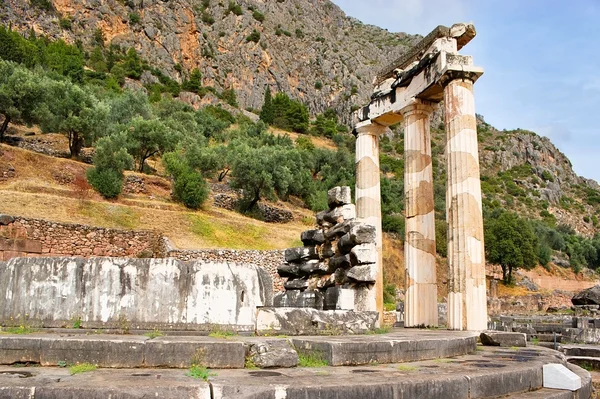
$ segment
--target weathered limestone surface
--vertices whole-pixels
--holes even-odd
[[[358,299],[364,299],[364,302],[357,302],[357,310],[375,310],[383,315],[383,276],[382,253],[382,235],[381,202],[379,165],[379,137],[387,131],[385,126],[369,122],[365,122],[355,127],[356,137],[356,187],[355,194],[358,219],[376,228],[377,266],[377,273],[375,285],[366,296],[358,296]]]
[[[267,272],[260,267],[226,263],[183,262],[170,258],[158,259],[104,258],[14,258],[7,262],[0,262],[0,319],[5,322],[27,318],[29,324],[56,327],[72,324],[78,318],[85,327],[146,328],[177,326],[182,329],[200,328],[209,324],[227,324],[239,329],[253,330],[257,306],[272,306],[271,280]]]
[[[378,318],[378,313],[374,312],[362,312],[338,310],[334,311],[325,311],[308,308],[260,308],[258,311],[256,329],[257,333],[263,333],[270,334],[274,333],[294,335],[302,335],[319,334],[326,330],[336,334],[353,334],[364,333],[374,328]]]
[[[405,247],[406,288],[405,311],[405,327],[412,327],[421,325],[430,326],[437,326],[438,321],[437,306],[435,220],[430,129],[429,118],[433,108],[426,102],[418,100],[402,110],[404,119],[405,141],[405,170],[404,179],[406,228]]]
[[[600,286],[596,286],[589,288],[579,292],[573,296],[571,300],[574,305],[600,305]]]
[[[373,95],[369,104],[355,112],[357,175],[357,205],[359,218],[366,216],[374,221],[373,225],[379,226],[381,214],[380,204],[377,141],[383,127],[403,122],[405,138],[406,260],[406,326],[437,325],[437,293],[435,269],[435,229],[429,116],[432,111],[431,105],[444,101],[446,122],[448,175],[447,200],[449,278],[448,323],[450,329],[482,330],[486,328],[487,317],[485,283],[483,233],[476,126],[472,85],[483,73],[482,69],[473,65],[472,57],[457,52],[476,36],[473,24],[456,24],[449,28],[439,26],[423,39],[408,53],[384,69],[377,77]],[[365,198],[369,206],[362,206],[358,198]]]
[[[448,301],[448,329],[484,330],[487,326],[487,310],[484,245],[482,207],[476,123],[472,81],[468,79],[454,79],[449,82],[444,90],[446,135],[447,139],[447,194],[446,201],[448,226],[448,262],[449,266]]]
[[[480,334],[480,339],[482,344],[486,346],[518,347],[526,347],[527,343],[526,334],[517,332],[505,332],[485,331]]]
[[[283,368],[296,367],[298,363],[299,359],[298,353],[293,349],[287,340],[264,340],[251,342],[248,355],[253,364],[260,368]]]

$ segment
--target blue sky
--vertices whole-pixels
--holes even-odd
[[[600,0],[573,0],[569,2],[553,0],[332,0],[348,14],[366,23],[379,26],[393,32],[401,32],[427,34],[437,25],[451,25],[456,22],[474,22],[478,36],[460,52],[473,55],[475,64],[484,68],[485,73],[475,86],[476,111],[485,117],[486,121],[499,129],[524,128],[548,137],[570,159],[577,174],[600,181],[600,45],[597,38],[600,18]]]

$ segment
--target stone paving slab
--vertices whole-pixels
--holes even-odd
[[[479,399],[500,397],[518,399],[589,399],[591,395],[591,378],[588,372],[573,365],[567,366],[582,377],[583,388],[577,392],[542,389],[541,369],[544,363],[562,362],[560,354],[543,348],[513,350],[506,348],[481,349],[473,354],[453,358],[396,364],[361,366],[256,370],[238,369],[215,370],[207,383],[187,377],[185,370],[162,369],[145,369],[141,370],[121,369],[98,370],[70,377],[67,369],[31,367],[21,368],[0,366],[0,398],[32,398],[36,399],[73,398],[107,398],[109,393],[112,398],[138,398],[142,397],[220,399],[364,399],[368,398],[387,399]]]
[[[29,363],[38,363],[44,366],[53,366],[63,362],[69,364],[88,362],[103,367],[125,368],[150,367],[187,368],[193,363],[200,363],[212,368],[243,368],[247,351],[253,343],[259,342],[283,340],[291,343],[299,353],[315,353],[333,366],[410,361],[462,355],[475,351],[477,333],[422,330],[406,330],[400,329],[391,333],[379,335],[357,335],[302,337],[263,337],[229,336],[224,338],[201,336],[163,336],[152,339],[145,336],[95,334],[91,335],[39,333],[24,335],[0,334],[0,364]]]
[[[406,330],[390,334],[335,337],[295,337],[290,340],[300,353],[307,352],[320,352],[325,360],[332,366],[357,365],[373,363],[390,363],[423,360],[450,357],[468,354],[475,350],[477,342],[477,334],[468,332],[446,332],[423,330]]]
[[[74,375],[70,375],[68,369],[60,368],[28,368],[0,367],[0,399],[103,399],[110,398],[114,399],[145,398],[178,399],[186,398],[195,399],[211,399],[210,385],[206,382],[186,376],[184,370],[161,370],[101,369],[90,372]]]

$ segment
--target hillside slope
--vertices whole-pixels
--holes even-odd
[[[36,7],[24,0],[4,0],[0,5],[0,17],[5,23],[22,32],[34,31],[54,39],[61,38],[70,43],[80,42],[89,52],[99,30],[107,41],[123,48],[134,48],[151,64],[181,82],[193,68],[199,68],[203,76],[203,85],[223,89],[234,89],[241,108],[260,109],[267,85],[273,92],[282,91],[305,103],[312,113],[322,112],[327,108],[334,108],[344,121],[348,122],[351,108],[366,103],[372,91],[372,79],[382,66],[402,53],[420,37],[401,33],[391,33],[348,17],[336,5],[326,0],[238,0],[229,2],[210,0],[42,0],[32,2]]]

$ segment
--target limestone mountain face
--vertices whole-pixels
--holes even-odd
[[[567,224],[581,234],[592,237],[599,229],[597,216],[600,209],[600,186],[596,181],[579,176],[573,171],[571,162],[549,139],[526,130],[498,131],[486,123],[480,117],[478,129],[480,144],[480,157],[482,176],[485,181],[482,186],[484,195],[500,201],[509,208],[513,208],[524,214],[537,218],[544,215],[544,209],[554,216],[558,224]],[[503,191],[489,192],[490,185],[503,187]]]
[[[389,32],[346,16],[336,5],[326,0],[238,0],[229,2],[220,0],[50,0],[55,10],[47,11],[31,6],[28,0],[4,0],[0,5],[1,19],[23,33],[32,27],[36,32],[73,43],[80,39],[84,47],[91,48],[93,35],[99,28],[107,40],[124,48],[134,47],[145,60],[180,82],[193,68],[199,68],[203,75],[203,84],[220,90],[234,88],[241,108],[261,109],[265,89],[268,85],[273,92],[282,91],[306,104],[312,113],[321,112],[329,107],[336,109],[341,117],[348,122],[351,108],[366,103],[371,93],[373,76],[388,62],[397,57],[418,40],[419,36]],[[71,19],[70,29],[62,27],[61,20]]]

